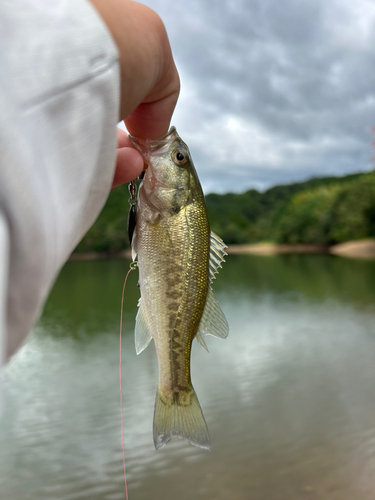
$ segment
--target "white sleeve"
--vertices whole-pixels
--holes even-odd
[[[0,12],[0,364],[16,351],[37,319],[56,276],[74,248],[97,217],[107,198],[113,178],[116,149],[116,124],[119,108],[119,89],[120,83],[117,48],[101,18],[89,3],[83,0],[4,0]]]

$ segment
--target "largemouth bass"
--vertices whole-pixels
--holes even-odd
[[[159,369],[159,380],[154,413],[154,443],[157,450],[174,438],[184,438],[197,447],[210,449],[210,442],[206,423],[197,397],[191,382],[190,361],[192,342],[195,337],[207,350],[203,334],[226,338],[229,331],[228,323],[213,294],[210,285],[226,255],[224,242],[210,230],[202,189],[187,146],[173,127],[161,140],[143,140],[131,136],[131,143],[142,155],[148,167],[139,190],[135,227],[132,239],[133,259],[137,258],[138,262],[141,298],[136,319],[135,340],[137,355],[144,350],[153,338],[156,346]]]

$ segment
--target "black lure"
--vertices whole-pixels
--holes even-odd
[[[136,224],[136,218],[137,208],[135,204],[131,204],[129,212],[128,217],[127,229],[129,242],[131,246],[134,231]]]
[[[128,188],[130,196],[129,200],[130,210],[129,209],[127,228],[129,242],[131,246],[133,236],[136,224],[137,202],[136,193],[137,195],[137,187],[133,180],[129,184]],[[140,175],[137,180],[143,180],[145,172],[144,170]]]

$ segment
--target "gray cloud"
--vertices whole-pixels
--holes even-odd
[[[253,187],[264,189],[278,183],[285,183],[323,175],[339,175],[370,169],[370,128],[375,122],[375,3],[365,0],[317,0],[313,2],[266,0],[189,0],[146,0],[146,4],[156,10],[165,22],[182,81],[182,92],[173,122],[189,146],[206,192],[242,191]]]

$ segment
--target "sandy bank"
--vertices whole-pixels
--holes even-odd
[[[332,254],[344,257],[358,258],[367,259],[371,259],[375,258],[375,240],[371,239],[363,239],[365,240],[350,241],[330,247],[329,252]]]
[[[233,245],[229,245],[227,251],[230,254],[247,254],[266,255],[270,255],[286,253],[327,253],[327,247],[322,245],[302,244],[284,244],[262,243],[258,244],[251,244]]]

